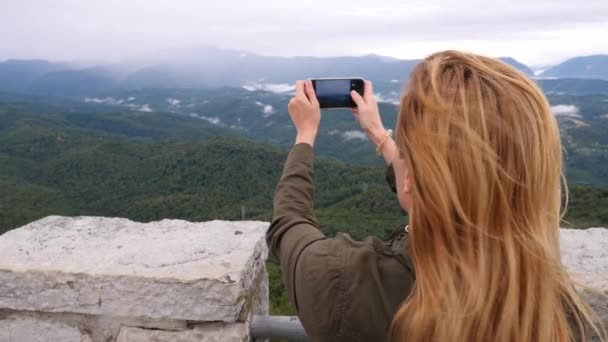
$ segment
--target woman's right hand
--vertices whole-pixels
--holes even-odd
[[[352,110],[362,129],[366,132],[368,136],[376,145],[379,144],[381,139],[385,136],[386,132],[380,116],[379,108],[375,97],[373,94],[373,90],[372,83],[366,79],[364,82],[364,95],[362,96],[355,91],[351,91],[351,97],[357,106],[358,107]]]

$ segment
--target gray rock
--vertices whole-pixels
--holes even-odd
[[[590,228],[588,229],[561,229],[560,234],[560,240],[562,260],[566,267],[571,278],[577,283],[580,290],[586,300],[608,328],[608,229],[602,228]]]
[[[55,342],[59,341],[64,342],[90,342],[91,338],[87,334],[83,334],[78,328],[59,322],[30,319],[24,319],[16,317],[0,320],[0,342]]]
[[[241,319],[253,305],[249,301],[256,300],[267,307],[267,290],[258,284],[261,271],[266,278],[264,264],[267,254],[264,235],[269,223],[248,221],[238,222],[214,221],[202,223],[194,223],[177,220],[166,220],[144,224],[118,218],[82,217],[75,218],[51,216],[6,233],[0,237],[0,308],[48,312],[70,312],[103,315],[182,320],[234,322]]]
[[[590,228],[588,229],[561,229],[560,234],[560,240],[562,260],[566,267],[571,277],[582,285],[590,287],[597,291],[608,292],[608,229],[602,228]]]

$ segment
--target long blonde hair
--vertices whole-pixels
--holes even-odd
[[[454,51],[446,51],[429,56],[416,67],[401,102],[396,132],[398,148],[412,179],[412,207],[409,213],[411,227],[409,237],[416,278],[414,289],[395,315],[390,333],[392,341],[567,341],[588,338],[603,331],[590,308],[579,296],[560,259],[559,236],[562,169],[562,151],[559,128],[546,99],[534,83],[514,68],[498,60]]]

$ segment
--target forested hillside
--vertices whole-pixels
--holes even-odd
[[[277,148],[218,134],[217,128],[199,124],[200,120],[189,119],[192,126],[180,129],[182,140],[165,137],[174,135],[181,117],[169,114],[148,115],[144,116],[110,113],[103,115],[90,114],[91,118],[75,115],[60,116],[17,113],[18,107],[5,107],[0,114],[0,178],[5,194],[0,200],[0,232],[48,214],[121,216],[140,221],[175,218],[197,221],[215,219],[241,219],[241,207],[245,206],[247,219],[270,220],[273,189],[279,177],[286,152]],[[359,237],[372,233],[382,236],[404,218],[391,194],[386,187],[382,168],[348,165],[338,161],[318,160],[317,176],[319,216],[329,232],[348,231]],[[197,131],[196,139],[186,140],[188,129]]]

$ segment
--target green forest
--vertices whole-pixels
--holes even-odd
[[[78,104],[46,103],[20,99],[0,102],[0,184],[3,194],[0,198],[0,234],[48,215],[87,215],[123,217],[142,222],[172,218],[193,221],[205,221],[215,219],[240,220],[242,206],[246,212],[245,219],[270,221],[272,217],[272,196],[288,151],[283,147],[243,138],[233,131],[210,124],[206,121],[170,113],[141,113],[102,107],[82,107]],[[324,232],[330,236],[342,231],[360,239],[370,235],[385,238],[408,219],[384,182],[385,166],[349,163],[318,156],[315,162],[316,212]],[[608,188],[604,187],[602,159],[586,157],[592,154],[575,154],[584,142],[574,143],[570,141],[565,145],[574,157],[567,163],[577,177],[570,188],[569,205],[563,226],[582,228],[608,225]],[[293,310],[288,301],[276,262],[271,258],[267,264],[270,278],[271,314],[292,314]],[[362,151],[374,154],[358,146],[349,159]],[[591,173],[599,182],[582,181]],[[565,137],[577,137],[575,133],[566,132]],[[590,139],[590,134],[584,134],[579,140]],[[330,143],[321,147],[329,151]]]

